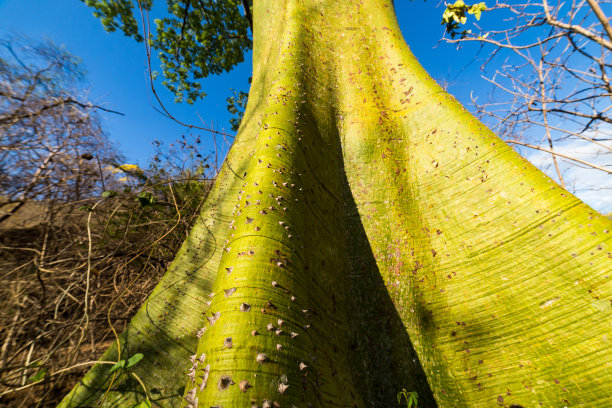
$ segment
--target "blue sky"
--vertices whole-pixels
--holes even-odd
[[[106,33],[97,18],[92,15],[92,10],[78,0],[0,0],[0,36],[11,34],[22,34],[34,40],[47,38],[65,46],[68,51],[81,58],[86,69],[90,101],[121,112],[126,116],[103,114],[104,128],[130,162],[144,165],[154,152],[151,143],[155,139],[170,143],[189,131],[155,111],[153,97],[148,86],[145,50],[142,45],[118,32]],[[481,76],[479,61],[487,55],[478,53],[479,48],[475,43],[458,51],[456,46],[440,42],[443,31],[440,21],[444,7],[441,2],[396,0],[396,10],[401,29],[410,47],[427,71],[461,101],[468,106],[470,91],[486,100],[490,87]],[[250,58],[228,74],[207,79],[203,86],[209,96],[193,105],[173,104],[173,98],[160,83],[156,88],[168,109],[180,120],[198,125],[204,120],[208,128],[213,121],[216,129],[231,132],[225,98],[231,94],[230,88],[247,91],[251,65]],[[599,193],[582,197],[599,211],[612,212],[612,196]],[[541,168],[547,167],[540,154],[533,158],[542,162]],[[208,138],[207,149],[213,150],[212,140]],[[528,156],[536,153],[527,151]]]
[[[97,18],[92,15],[92,10],[78,0],[0,0],[0,35],[13,34],[23,34],[34,40],[47,38],[65,46],[68,51],[81,58],[88,74],[89,96],[92,101],[125,114],[125,116],[103,114],[105,128],[113,140],[118,143],[129,160],[143,164],[152,153],[151,140],[158,139],[169,142],[176,140],[186,129],[165,118],[153,109],[154,101],[148,86],[144,46],[118,32],[106,33]],[[416,55],[432,75],[438,80],[474,86],[473,79],[479,80],[478,64],[472,64],[471,76],[461,69],[473,58],[457,52],[453,46],[442,44],[435,48],[444,30],[440,23],[442,9],[431,2],[401,0],[396,2],[398,15],[402,29]],[[250,58],[229,74],[210,78],[203,85],[209,97],[193,105],[173,104],[173,98],[161,84],[156,87],[164,102],[171,112],[183,121],[199,125],[202,119],[209,125],[214,120],[215,128],[229,130],[225,98],[231,94],[230,88],[247,91],[251,67]]]

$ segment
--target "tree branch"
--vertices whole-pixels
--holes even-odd
[[[57,99],[52,103],[45,105],[35,112],[30,112],[19,115],[6,115],[0,118],[0,124],[4,123],[8,123],[10,121],[18,121],[22,119],[30,118],[41,114],[45,111],[60,106],[64,104],[71,104],[79,106],[86,109],[98,109],[103,111],[120,115],[125,116],[123,113],[109,109],[96,105],[81,102],[69,97]]]
[[[546,0],[543,0],[543,5],[546,16],[546,22],[550,25],[556,27],[575,33],[579,34],[601,45],[610,50],[612,50],[612,42],[580,26],[576,25],[568,24],[557,20],[552,17],[548,9],[548,5]],[[592,0],[590,0],[588,5],[591,5]]]
[[[245,12],[245,16],[249,23],[250,28],[252,33],[253,33],[253,20],[250,8],[249,1],[250,0],[242,0],[242,4]]]
[[[507,143],[516,144],[531,148],[537,150],[543,151],[551,154],[557,156],[562,157],[569,160],[575,161],[596,169],[603,171],[607,173],[612,173],[612,170],[591,163],[569,156],[556,152],[537,146],[521,142],[514,140],[506,140]]]
[[[612,41],[612,28],[608,20],[603,11],[596,0],[587,0],[589,5],[599,20],[607,34]]]

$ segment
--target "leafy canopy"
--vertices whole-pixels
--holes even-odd
[[[175,96],[175,101],[191,103],[207,95],[202,89],[201,80],[208,76],[228,72],[244,60],[244,54],[252,48],[252,40],[248,32],[249,22],[245,16],[244,4],[250,4],[250,1],[234,0],[166,0],[167,12],[160,18],[155,19],[154,32],[145,33],[139,21],[148,21],[148,14],[153,10],[154,0],[80,0],[94,9],[94,15],[100,19],[105,29],[110,32],[118,30],[140,42],[148,39],[148,45],[157,50],[164,79],[163,83]]]

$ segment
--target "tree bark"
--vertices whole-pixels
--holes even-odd
[[[254,5],[254,76],[244,120],[200,219],[171,268],[124,335],[122,358],[141,351],[146,357],[133,369],[147,384],[149,398],[161,406],[181,406],[391,407],[402,388],[419,391],[419,407],[566,406],[611,407],[610,384],[611,338],[610,223],[520,157],[465,110],[424,72],[402,39],[390,0],[354,1],[295,1],[259,0]],[[100,398],[108,384],[108,367],[96,366],[61,406],[74,406]],[[137,385],[130,388],[126,372],[114,381],[104,403],[130,404],[144,397]],[[102,359],[117,358],[115,348]],[[202,333],[196,348],[195,332]]]

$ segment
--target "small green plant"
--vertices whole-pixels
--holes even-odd
[[[36,373],[28,378],[28,382],[33,383],[38,382],[44,379],[47,373],[47,369],[45,368],[40,368]],[[32,367],[32,368],[41,366],[41,362],[37,362],[28,366],[28,368]]]
[[[132,367],[138,363],[144,356],[142,353],[136,353],[128,359],[126,360],[120,360],[112,367],[111,368],[109,372],[111,373],[121,368],[128,369]]]
[[[143,382],[140,378],[131,368],[140,362],[144,356],[142,353],[136,353],[126,360],[124,359],[117,361],[110,369],[109,373],[112,373],[118,370],[124,370],[135,379],[136,379],[142,388],[144,392],[146,399],[140,402],[131,408],[151,408],[151,403],[146,387]]]
[[[402,391],[398,392],[397,395],[398,404],[401,404],[403,398],[404,399],[405,399],[407,403],[407,408],[417,408],[418,400],[418,393],[415,391],[411,391],[409,393],[406,389],[402,389]]]

